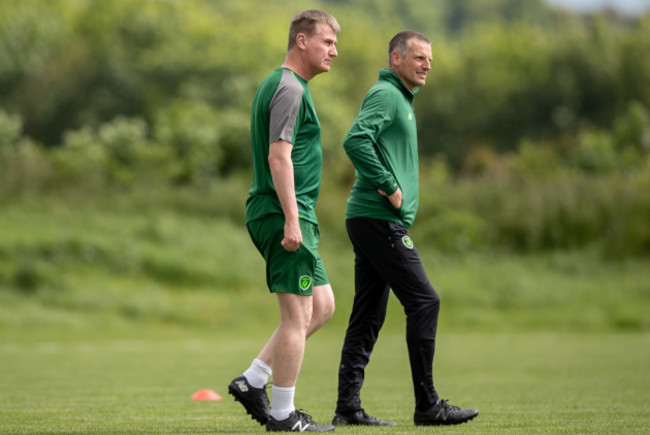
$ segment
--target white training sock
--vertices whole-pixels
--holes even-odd
[[[258,359],[254,359],[251,365],[243,374],[251,386],[255,388],[263,388],[266,384],[269,378],[272,374],[272,369],[266,364],[262,361]]]
[[[294,401],[295,387],[291,387],[285,388],[272,385],[272,395],[270,415],[276,420],[284,420],[288,418],[291,413],[295,410]]]

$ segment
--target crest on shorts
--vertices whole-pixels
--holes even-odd
[[[402,242],[406,248],[411,249],[413,249],[414,245],[412,240],[411,240],[409,236],[403,236],[402,238]]]
[[[299,278],[299,287],[301,291],[306,291],[311,287],[312,283],[312,279],[310,276],[304,275]]]

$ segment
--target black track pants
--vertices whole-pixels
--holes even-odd
[[[381,328],[385,320],[389,291],[392,290],[404,308],[406,316],[406,337],[414,389],[416,410],[428,410],[438,397],[433,384],[432,371],[440,298],[429,281],[416,250],[411,242],[406,229],[403,225],[389,221],[366,218],[354,218],[346,221],[347,230],[355,252],[355,294],[353,307],[342,350],[339,374],[337,413],[345,413],[361,409],[360,392],[364,379],[365,369]]]

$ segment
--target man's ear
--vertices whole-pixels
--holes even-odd
[[[401,56],[397,50],[393,50],[391,53],[391,61],[392,65],[399,65],[401,58]]]
[[[297,45],[300,49],[304,49],[306,45],[307,39],[306,35],[303,33],[299,33],[296,37],[296,47]]]

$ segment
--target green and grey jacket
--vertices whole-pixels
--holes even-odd
[[[395,72],[383,68],[379,73],[379,79],[366,94],[359,113],[344,139],[344,148],[356,169],[355,173],[357,178],[347,202],[346,219],[364,217],[386,220],[401,223],[407,228],[411,226],[415,218],[419,203],[419,188],[417,134],[416,121],[413,106],[414,92],[410,91]],[[379,188],[388,195],[394,193],[398,187],[402,190],[403,199],[401,209],[395,209],[386,198],[377,192]]]

